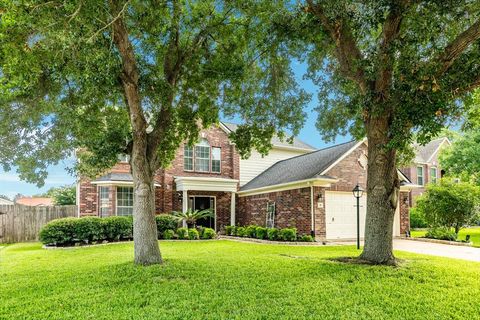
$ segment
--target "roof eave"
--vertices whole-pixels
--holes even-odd
[[[268,193],[295,189],[312,186],[330,187],[332,183],[338,182],[340,180],[333,178],[320,177],[310,178],[311,179],[300,180],[284,183],[272,185],[240,191],[236,193],[241,197],[252,195]]]

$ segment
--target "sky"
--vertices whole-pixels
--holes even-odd
[[[40,194],[51,188],[75,183],[75,178],[66,171],[66,168],[71,167],[73,163],[74,159],[67,159],[60,162],[58,165],[49,167],[49,174],[44,186],[39,189],[35,184],[31,184],[21,181],[14,168],[11,172],[4,172],[0,167],[0,195],[5,195],[11,199],[19,193],[28,196]],[[301,140],[317,148],[321,148],[350,140],[350,137],[338,137],[336,141],[327,144],[322,139],[315,126],[317,115],[314,109],[317,105],[317,88],[311,81],[302,79],[306,69],[305,65],[296,62],[292,62],[292,66],[298,81],[305,91],[312,94],[312,98],[309,104],[305,108],[306,115],[305,124],[298,137]]]

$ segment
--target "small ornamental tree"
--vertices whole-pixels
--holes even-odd
[[[426,143],[443,127],[450,117],[460,116],[463,106],[461,99],[469,96],[471,91],[480,85],[480,2],[468,0],[450,0],[438,1],[404,0],[363,1],[353,0],[307,0],[294,3],[288,1],[283,12],[273,16],[276,31],[284,36],[290,47],[298,53],[297,58],[308,63],[308,77],[320,87],[317,126],[324,137],[329,138],[349,132],[357,138],[366,136],[368,140],[368,152],[367,211],[365,229],[365,245],[360,258],[379,264],[396,264],[392,250],[393,220],[398,201],[400,184],[397,169],[397,154],[408,147],[415,132],[419,143]]]
[[[176,151],[182,142],[194,143],[201,129],[217,123],[221,113],[228,117],[236,116],[244,121],[232,138],[242,156],[247,156],[253,147],[265,154],[271,146],[271,138],[276,131],[282,138],[285,130],[297,135],[303,123],[302,107],[308,96],[296,86],[285,51],[271,31],[256,18],[246,16],[234,6],[236,1],[194,0],[145,1],[131,0],[115,0],[99,1],[87,0],[19,1],[0,0],[0,162],[6,170],[16,165],[22,179],[42,184],[47,174],[47,167],[79,150],[79,172],[93,176],[113,166],[119,153],[129,154],[134,186],[134,257],[136,263],[146,265],[162,262],[157,239],[154,206],[154,175],[157,170],[169,166]]]
[[[456,236],[461,229],[474,223],[479,219],[480,205],[480,188],[471,184],[463,182],[455,182],[449,179],[441,179],[439,183],[435,184],[429,184],[425,193],[417,199],[417,211],[424,216],[428,224],[433,227],[443,227],[454,228]]]
[[[64,186],[60,187],[54,187],[50,189],[45,193],[39,196],[51,197],[52,198],[55,205],[75,205],[76,203],[76,187],[74,186]]]

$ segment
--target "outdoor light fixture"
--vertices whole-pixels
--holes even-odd
[[[352,191],[354,196],[357,200],[357,249],[360,249],[360,206],[359,199],[362,197],[364,190],[357,184]]]

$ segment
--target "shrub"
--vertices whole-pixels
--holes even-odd
[[[231,235],[235,235],[235,226],[228,225],[230,226],[226,226],[225,229],[225,234],[231,236]]]
[[[480,187],[464,182],[457,182],[447,179],[441,179],[439,183],[433,184],[429,184],[425,193],[417,199],[417,210],[424,215],[428,224],[433,227],[441,227],[454,228],[457,235],[460,229],[473,223],[479,217],[480,199]]]
[[[174,230],[170,229],[163,231],[163,239],[168,240],[169,240],[174,238],[175,234]]]
[[[246,235],[246,228],[244,227],[238,227],[234,230],[236,230],[235,235],[241,237],[245,237]]]
[[[314,242],[314,238],[310,235],[302,235],[299,240],[303,242]]]
[[[103,219],[98,217],[85,217],[83,218],[79,218],[74,224],[74,237],[80,241],[87,242],[85,243],[90,243],[94,241],[104,240],[106,239],[104,231],[104,226]]]
[[[102,222],[104,230],[104,234],[107,241],[117,241],[121,239],[133,239],[133,221],[132,217],[113,216],[111,217],[103,218]]]
[[[256,230],[257,227],[254,225],[250,225],[246,227],[245,234],[244,236],[252,238],[255,238],[255,234]]]
[[[178,225],[178,221],[174,216],[167,214],[160,214],[155,217],[157,227],[158,237],[161,238],[163,237],[163,233],[167,230],[173,230],[177,229]]]
[[[182,240],[187,239],[189,238],[188,231],[188,229],[183,227],[179,228],[178,227],[177,232],[178,238]]]
[[[255,234],[257,239],[266,239],[267,237],[267,228],[258,226],[260,227],[256,227],[256,229]]]
[[[216,233],[214,229],[210,228],[204,228],[203,233],[201,236],[202,239],[214,239],[216,237]]]
[[[188,239],[191,240],[198,240],[200,238],[198,230],[194,228],[190,228],[189,230],[188,228]]]
[[[424,215],[422,211],[417,209],[418,208],[411,208],[410,211],[410,227],[413,228],[426,228],[428,225]]]
[[[62,219],[58,219],[51,221],[41,228],[39,235],[40,241],[45,244],[52,245],[59,245],[72,244],[74,241],[74,236],[75,222],[79,219],[75,218],[64,218]]]
[[[279,239],[279,230],[275,228],[268,228],[267,231],[267,236],[269,240],[273,241]]]
[[[437,239],[441,240],[456,241],[457,237],[456,233],[450,228],[444,227],[439,227],[435,228],[430,228],[427,232],[425,236],[427,238]]]
[[[285,241],[295,241],[297,237],[297,229],[295,228],[285,228],[280,230],[280,236],[279,234],[280,239],[284,240]]]

